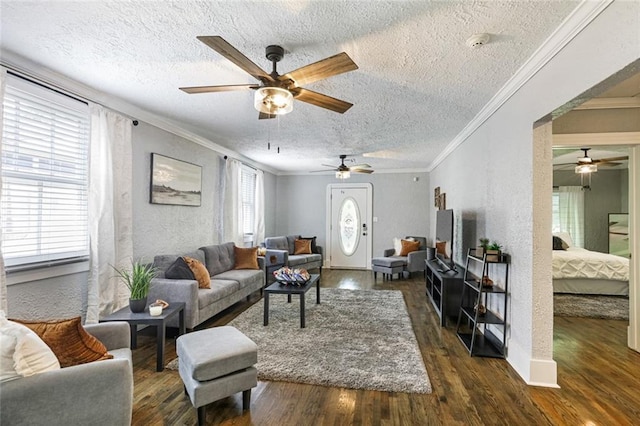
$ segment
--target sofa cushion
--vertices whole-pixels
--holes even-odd
[[[402,248],[401,249],[400,256],[406,256],[410,253],[416,251],[418,251],[420,246],[420,241],[401,240],[401,241]]]
[[[300,235],[288,235],[290,236],[286,236],[288,247],[289,254],[291,255],[295,253],[295,240],[300,238]]]
[[[196,259],[185,256],[184,259],[185,263],[187,264],[196,280],[198,281],[198,285],[200,289],[206,289],[210,288],[210,279],[209,272],[202,262]]]
[[[258,247],[244,248],[234,246],[234,269],[259,269],[257,258]]]
[[[312,253],[311,248],[311,240],[296,239],[294,243],[295,247],[294,251],[294,255],[305,254],[310,254]]]
[[[101,360],[114,358],[107,351],[106,347],[96,338],[83,329],[80,316],[70,319],[45,321],[41,322],[18,321],[33,330],[51,349],[59,360],[61,367],[66,367]]]
[[[0,313],[0,383],[22,377],[26,377],[48,371],[51,371],[60,369],[59,361],[53,352],[41,338],[34,332],[24,325],[8,320]]]
[[[318,253],[317,243],[316,239],[318,238],[316,236],[312,237],[302,237],[302,236],[298,239],[303,240],[307,240],[311,241],[311,252],[314,253]]]
[[[217,275],[213,279],[233,280],[239,283],[240,289],[254,284],[263,283],[264,277],[264,272],[261,270],[251,270],[247,269],[239,270],[234,269],[234,270],[227,271]]]
[[[174,262],[174,263],[167,268],[163,276],[168,279],[177,279],[181,280],[183,279],[194,280],[196,279],[189,265],[188,265],[183,257],[178,257]]]
[[[240,289],[240,285],[237,281],[231,280],[214,278],[211,282],[211,289],[203,289],[198,291],[198,308],[201,309],[235,293]]]
[[[234,248],[235,244],[233,242],[223,243],[224,244],[206,246],[199,249],[205,253],[205,264],[211,277],[234,268],[235,261],[234,260]]]
[[[309,258],[310,255],[289,255],[288,260],[288,265],[289,267],[302,266],[308,262]]]
[[[198,260],[203,263],[205,263],[205,256],[203,250],[196,250],[194,251],[180,254],[160,255],[155,256],[153,264],[159,273],[155,277],[161,278],[165,278],[165,272],[176,260],[179,257],[187,256]]]
[[[289,247],[288,243],[287,238],[283,236],[277,237],[271,237],[265,238],[264,244],[267,249],[282,250],[289,251]]]

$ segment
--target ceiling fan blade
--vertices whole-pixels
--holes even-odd
[[[351,172],[358,173],[363,173],[370,174],[374,172],[374,170],[368,169],[356,169],[354,170],[350,170]]]
[[[298,87],[336,75],[358,69],[358,67],[346,53],[342,53],[332,56],[311,64],[304,66],[279,77],[278,80],[283,81],[288,79],[293,80],[296,86]]]
[[[271,114],[260,112],[259,111],[259,115],[258,119],[260,120],[265,119],[272,119],[276,118],[276,116],[275,114]]]
[[[608,161],[600,164],[599,163],[599,167],[613,167],[623,164],[619,162],[610,162]]]
[[[328,172],[333,172],[337,170],[333,169],[326,169],[324,170],[317,170],[309,171],[309,173],[313,173]]]
[[[603,163],[619,161],[628,160],[628,156],[621,156],[619,157],[614,157],[598,159],[597,160],[595,159],[592,161],[595,163]]]
[[[199,36],[196,38],[218,53],[255,78],[261,81],[273,82],[274,80],[270,75],[221,37],[219,36]]]
[[[570,165],[575,166],[578,164],[575,162],[572,162],[568,163],[563,163],[553,164],[554,167],[559,166],[568,166]]]
[[[210,93],[214,92],[235,91],[252,89],[256,89],[261,86],[254,84],[243,84],[241,85],[230,85],[208,86],[184,87],[178,88],[181,90],[189,94]]]
[[[325,164],[321,164],[322,166],[329,167],[333,169],[337,169],[338,167],[339,166]]]
[[[371,166],[369,164],[363,163],[359,163],[361,164],[356,164],[348,167],[351,169],[367,168],[371,168]]]
[[[346,112],[353,104],[316,92],[307,89],[299,88],[295,88],[290,91],[293,93],[295,99],[317,106],[340,113]]]

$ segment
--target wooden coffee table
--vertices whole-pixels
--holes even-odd
[[[128,307],[123,308],[101,319],[100,322],[117,321],[125,321],[129,323],[131,331],[131,349],[137,348],[137,325],[139,324],[156,326],[157,334],[157,366],[156,370],[159,372],[164,370],[164,353],[166,329],[166,321],[178,314],[179,332],[179,336],[185,333],[184,311],[185,305],[184,301],[176,303],[171,303],[167,308],[163,309],[162,314],[158,316],[151,316],[148,307],[141,313],[132,313]]]
[[[269,321],[269,300],[270,294],[286,294],[288,297],[288,303],[290,303],[292,294],[300,294],[300,327],[305,329],[305,294],[315,283],[316,289],[316,303],[320,305],[320,287],[319,274],[312,274],[308,282],[301,286],[286,284],[282,284],[279,282],[275,282],[264,289],[264,326],[267,326]]]

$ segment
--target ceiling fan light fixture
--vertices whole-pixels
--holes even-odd
[[[345,170],[343,171],[336,171],[336,175],[335,175],[337,179],[342,179],[340,180],[349,179],[351,175],[351,174],[349,170]]]
[[[293,111],[293,95],[286,89],[278,87],[261,87],[256,90],[254,101],[254,106],[257,111],[267,114],[276,115],[283,115]]]
[[[597,172],[597,164],[596,164],[590,163],[592,164],[580,164],[575,167],[575,173],[577,174],[581,174],[592,173]]]

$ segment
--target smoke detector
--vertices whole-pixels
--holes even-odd
[[[470,37],[466,42],[467,45],[472,48],[478,48],[488,43],[490,39],[490,38],[489,34],[485,33],[478,33],[480,34],[475,34]]]

